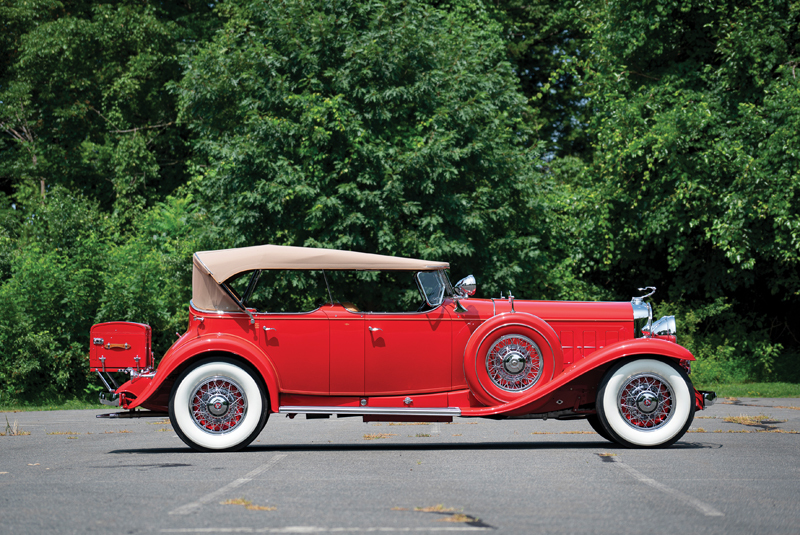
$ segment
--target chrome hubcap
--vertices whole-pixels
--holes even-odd
[[[207,403],[207,409],[210,414],[216,417],[220,417],[225,415],[228,411],[230,406],[229,400],[220,395],[214,395]]]
[[[486,356],[486,370],[493,383],[502,390],[513,392],[518,392],[526,390],[536,384],[542,373],[542,366],[543,360],[541,352],[538,347],[531,339],[524,336],[514,334],[502,336],[491,346]]]
[[[618,401],[621,413],[627,424],[636,429],[645,430],[657,429],[665,425],[673,415],[674,401],[674,394],[668,382],[657,374],[646,373],[632,376],[624,383],[619,392]]]
[[[518,374],[524,369],[526,361],[526,357],[518,353],[515,352],[505,357],[504,362],[504,367],[508,373],[513,374]]]
[[[247,402],[242,389],[236,382],[227,377],[216,376],[204,380],[195,389],[189,403],[189,409],[196,424],[205,431],[214,434],[221,434],[232,430],[243,420],[247,407]]]
[[[657,409],[659,404],[659,399],[656,395],[651,392],[642,392],[638,397],[636,401],[636,405],[639,410],[643,413],[647,414],[651,413]]]

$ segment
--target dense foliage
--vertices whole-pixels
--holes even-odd
[[[800,3],[782,0],[708,3],[689,0],[588,1],[575,8],[556,1],[310,0],[205,3],[188,0],[167,3],[0,0],[0,335],[0,394],[6,400],[90,393],[95,387],[85,371],[89,326],[98,321],[127,320],[151,323],[160,355],[184,326],[193,250],[266,243],[320,246],[448,260],[456,278],[474,271],[483,296],[507,290],[531,298],[629,299],[639,286],[657,285],[656,314],[676,313],[682,342],[700,357],[694,376],[701,381],[799,380],[800,322],[794,310],[800,302],[800,92]],[[297,281],[281,286],[289,294]]]

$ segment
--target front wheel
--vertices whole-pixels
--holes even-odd
[[[695,414],[694,390],[690,380],[683,369],[658,360],[648,359],[640,359],[614,365],[603,378],[597,397],[597,415],[602,425],[615,441],[627,447],[666,447],[680,439],[689,428]]]
[[[231,359],[218,358],[204,360],[185,370],[175,383],[169,402],[169,414],[177,434],[187,445],[198,451],[236,451],[245,447],[255,439],[264,427],[268,414],[268,403],[264,389],[252,373]]]

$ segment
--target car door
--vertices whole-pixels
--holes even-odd
[[[451,388],[451,323],[449,314],[443,305],[427,312],[411,313],[364,313],[365,380],[365,395],[375,395],[406,394],[445,391]]]
[[[289,314],[256,314],[256,324],[260,344],[275,367],[279,380],[281,392],[288,393],[327,395],[329,391],[329,321],[324,312],[319,309],[307,313]]]

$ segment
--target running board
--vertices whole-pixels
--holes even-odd
[[[96,418],[121,419],[140,418],[153,417],[166,418],[170,417],[168,412],[144,410],[129,410],[129,411],[113,413],[101,414],[96,415]]]
[[[307,406],[282,406],[278,411],[279,414],[330,414],[360,416],[373,415],[398,416],[461,416],[461,408],[409,408],[375,407]]]

